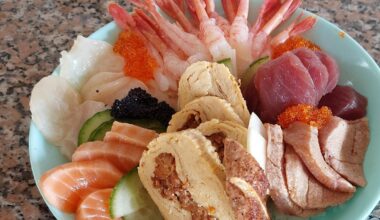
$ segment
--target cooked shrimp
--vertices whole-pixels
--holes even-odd
[[[177,90],[177,83],[175,79],[171,76],[163,72],[163,68],[164,64],[162,59],[157,51],[149,42],[144,36],[138,29],[135,21],[131,15],[119,5],[115,3],[110,3],[108,6],[109,12],[115,21],[121,28],[125,30],[129,30],[134,32],[144,40],[145,44],[149,51],[151,56],[155,59],[159,67],[158,67],[154,73],[154,78],[158,85],[161,91],[167,91],[168,89]]]
[[[144,35],[160,53],[163,59],[163,63],[165,71],[169,71],[170,73],[174,75],[175,79],[179,80],[180,77],[185,70],[190,64],[190,63],[185,60],[183,60],[172,50],[158,37],[156,33],[144,20],[137,16],[134,17],[134,18],[141,31]]]
[[[268,0],[265,1],[261,10],[260,15],[253,29],[254,35],[252,40],[251,51],[252,57],[255,59],[259,58],[269,47],[269,40],[271,32],[280,24],[284,21],[298,8],[301,3],[301,0],[286,0],[279,8],[269,20],[268,22],[264,23],[265,19],[267,15],[272,13],[276,9],[275,5],[277,1]]]
[[[176,45],[179,48],[189,57],[188,60],[191,63],[204,60],[208,61],[212,59],[207,48],[199,38],[195,35],[184,31],[176,25],[169,22],[165,19],[156,11],[155,4],[152,0],[148,0],[144,1],[140,0],[129,0],[133,3],[139,7],[141,7],[149,12],[159,26],[162,33],[163,33],[172,41],[171,43]]]
[[[294,22],[288,27],[273,38],[272,37],[271,43],[272,47],[276,46],[284,42],[291,37],[296,35],[300,35],[302,33],[311,29],[317,21],[315,17],[311,16],[306,17],[305,19],[301,20],[303,15],[304,14],[300,14]]]
[[[177,3],[173,0],[154,0],[157,4],[164,12],[175,20],[179,22],[179,23],[186,32],[192,33],[196,35],[198,31],[188,19],[180,7],[182,6],[175,4]],[[183,3],[184,2],[178,1],[179,4]]]
[[[237,11],[238,5],[241,3],[237,0],[223,0],[221,1],[222,3],[223,9],[228,20],[228,21],[232,23],[233,22]]]
[[[236,75],[236,53],[234,49],[230,46],[227,40],[224,35],[224,32],[216,25],[216,21],[214,18],[210,18],[207,13],[204,6],[202,5],[200,1],[193,0],[197,16],[200,21],[200,36],[201,38],[208,48],[212,56],[214,61],[218,61],[223,60],[228,58],[231,59],[232,65],[232,74]]]
[[[232,47],[236,50],[237,54],[237,70],[239,74],[243,73],[254,60],[251,54],[250,46],[252,43],[252,34],[249,30],[247,19],[248,18],[249,4],[249,0],[240,0],[240,1],[236,15],[231,25],[229,37],[229,41]]]
[[[188,8],[188,11],[191,16],[193,20],[193,23],[196,24],[197,28],[198,27],[200,22],[199,21],[198,19],[195,11],[195,7],[193,3],[193,0],[186,0],[186,4]],[[203,1],[202,3],[204,3]]]
[[[159,26],[155,21],[154,19],[153,19],[144,12],[143,10],[136,8],[134,11],[136,15],[134,16],[137,16],[149,25],[158,35],[165,43],[167,45],[180,57],[182,58],[186,58],[187,56],[177,45],[172,43],[171,39],[164,33],[161,30]]]
[[[269,21],[269,20],[278,10],[281,6],[281,1],[279,0],[264,0],[264,1],[261,7],[257,18],[255,22],[251,28],[250,33],[251,31],[254,35],[255,34],[262,28],[265,23]]]
[[[215,5],[214,0],[205,0],[206,6],[206,10],[208,14],[210,17],[215,19],[216,21],[217,26],[223,31],[226,38],[230,37],[229,36],[230,28],[230,24],[228,20],[222,16],[219,15],[215,10]]]

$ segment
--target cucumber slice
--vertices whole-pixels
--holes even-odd
[[[270,60],[269,56],[267,56],[258,59],[252,63],[243,75],[242,77],[241,84],[242,91],[245,91],[249,84],[252,79],[256,73],[259,67]]]
[[[232,64],[232,62],[230,58],[226,58],[226,59],[221,60],[216,63],[223,64],[230,70],[230,73],[232,73],[232,67],[233,69]]]
[[[104,110],[106,111],[99,112],[97,113],[87,120],[85,122],[82,126],[79,132],[78,139],[78,145],[80,145],[88,141],[92,132],[96,129],[103,123],[109,121],[114,118],[111,115],[111,111],[109,110]]]
[[[91,133],[89,138],[88,141],[92,141],[103,140],[104,136],[105,136],[106,132],[110,131],[112,127],[112,125],[114,121],[113,119],[110,120],[103,123]]]
[[[120,121],[132,124],[148,129],[156,131],[157,133],[161,133],[166,132],[166,128],[160,121],[152,119],[124,119]]]
[[[142,184],[138,176],[137,167],[123,177],[117,184],[114,188],[110,200],[110,213],[112,218],[117,218],[122,217],[127,220],[132,219],[136,220],[163,219],[157,207],[152,200]]]

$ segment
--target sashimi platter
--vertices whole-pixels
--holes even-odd
[[[380,178],[376,169],[380,164],[376,157],[379,153],[380,70],[374,61],[352,38],[336,27],[319,17],[301,9],[301,0],[266,0],[260,1],[238,0],[127,0],[132,7],[129,11],[114,2],[108,2],[106,14],[113,18],[112,22],[88,37],[77,36],[71,49],[62,52],[59,65],[52,75],[42,78],[33,88],[30,101],[32,121],[29,143],[32,169],[40,192],[55,217],[59,219],[134,219],[142,220],[161,219],[173,220],[326,219],[365,219],[380,198]]]

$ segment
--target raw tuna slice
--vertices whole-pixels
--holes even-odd
[[[320,101],[319,106],[327,106],[331,109],[334,116],[337,116],[347,120],[354,120],[362,118],[366,115],[367,103],[367,98],[360,94],[351,87],[347,86],[336,86],[334,90],[330,93],[324,96]]]
[[[326,67],[315,53],[315,52],[309,49],[305,48],[300,48],[293,51],[292,52],[300,59],[303,64],[307,69],[313,81],[315,88],[317,100],[320,100],[322,96],[326,94],[326,88],[328,84],[329,77],[329,73]]]
[[[334,59],[330,56],[324,52],[320,51],[315,51],[315,53],[319,58],[321,62],[325,65],[328,71],[329,77],[328,76],[328,81],[326,89],[325,94],[330,93],[335,87],[336,86],[339,79],[340,74],[338,65]]]
[[[258,112],[264,122],[270,122],[274,123],[278,114],[280,114],[286,107],[297,104],[304,103],[314,105],[316,105],[316,94],[313,81],[304,65],[298,57],[291,52],[287,52],[278,58],[261,66],[257,72],[255,78],[255,86],[257,90],[259,98],[260,112]]]

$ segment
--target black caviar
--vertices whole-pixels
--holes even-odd
[[[116,120],[131,119],[154,119],[160,121],[163,125],[167,126],[171,118],[171,116],[175,113],[174,109],[169,106],[166,102],[160,102],[144,90],[140,88],[136,88],[129,91],[128,95],[124,98],[120,100],[115,100],[112,106],[111,114]]]

